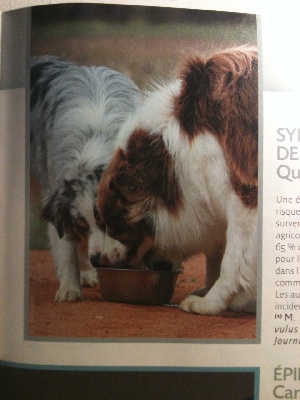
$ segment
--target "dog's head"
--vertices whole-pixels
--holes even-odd
[[[105,226],[101,223],[96,203],[97,195],[97,189],[100,177],[102,173],[102,168],[98,167],[93,173],[82,173],[75,177],[69,179],[65,179],[59,184],[54,192],[46,200],[42,213],[42,218],[48,222],[51,222],[55,227],[60,238],[65,237],[69,240],[83,242],[87,241],[88,255],[92,264],[96,266],[99,261],[105,238]]]
[[[160,134],[150,134],[146,131],[137,128],[130,136],[125,149],[119,148],[115,153],[111,162],[104,172],[99,186],[98,199],[98,207],[101,220],[105,223],[107,231],[107,240],[109,244],[105,246],[105,254],[110,264],[124,264],[131,267],[138,267],[145,255],[152,247],[155,241],[155,224],[152,218],[153,212],[159,207],[164,207],[171,213],[177,213],[181,198],[178,184],[174,174],[173,161],[167,150]]]

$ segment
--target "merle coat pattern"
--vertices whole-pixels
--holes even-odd
[[[44,206],[42,216],[48,222],[48,226],[51,248],[60,285],[55,297],[57,301],[74,301],[82,298],[80,285],[94,285],[97,281],[96,272],[92,265],[98,263],[104,241],[103,227],[99,221],[96,203],[98,183],[103,170],[111,158],[115,139],[118,132],[128,115],[134,111],[140,101],[140,92],[136,85],[129,79],[120,73],[105,67],[94,67],[80,66],[53,56],[32,57],[30,67],[30,105],[31,159],[32,171],[38,177],[42,190]]]

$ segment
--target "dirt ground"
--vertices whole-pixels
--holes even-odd
[[[254,315],[227,312],[220,316],[203,316],[186,313],[178,309],[177,305],[191,291],[202,286],[204,279],[203,257],[201,255],[193,258],[184,264],[184,272],[179,275],[173,296],[169,305],[163,306],[147,306],[107,302],[102,300],[99,286],[83,289],[84,297],[83,301],[71,303],[66,302],[58,303],[53,300],[58,286],[58,282],[55,275],[50,252],[46,250],[32,250],[30,254],[29,321],[29,335],[33,336],[63,338],[112,338],[187,339],[240,339],[244,340],[255,339],[256,333],[256,319]]]

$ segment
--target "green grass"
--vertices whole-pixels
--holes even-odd
[[[44,249],[49,248],[49,242],[47,232],[47,224],[41,220],[40,216],[41,210],[41,203],[37,200],[31,201],[30,206],[30,249]]]
[[[223,23],[213,24],[177,23],[149,24],[141,20],[134,20],[125,24],[110,23],[99,20],[87,21],[66,21],[32,28],[32,38],[40,40],[43,39],[55,39],[73,37],[140,37],[150,37],[199,38],[205,40],[209,39],[218,41],[222,41],[226,40],[231,41],[238,40],[250,43],[256,42],[256,28],[251,24],[229,24]]]

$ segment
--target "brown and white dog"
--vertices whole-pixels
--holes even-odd
[[[187,61],[178,80],[159,88],[147,95],[143,103],[134,116],[127,121],[119,134],[113,158],[103,175],[98,194],[98,205],[100,216],[107,228],[106,246],[101,258],[113,265],[138,265],[149,250],[158,257],[179,263],[190,256],[202,251],[207,257],[207,275],[205,288],[190,294],[180,305],[181,310],[201,314],[217,314],[227,309],[242,311],[255,311],[257,255],[257,203],[258,181],[258,57],[256,48],[241,47],[220,52],[206,60],[196,56]]]

